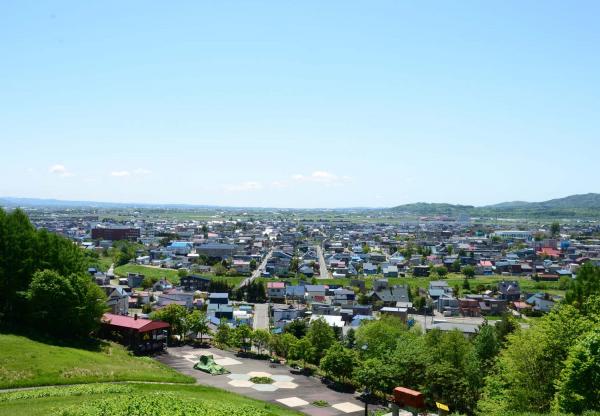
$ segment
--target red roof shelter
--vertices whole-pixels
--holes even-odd
[[[167,332],[171,325],[165,322],[139,318],[106,313],[102,318],[101,336],[112,339],[125,345],[132,349],[137,353],[145,353],[164,349],[167,337]]]

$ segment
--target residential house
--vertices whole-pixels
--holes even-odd
[[[129,296],[127,292],[121,286],[115,286],[108,285],[104,286],[101,286],[107,297],[106,303],[111,313],[119,315],[127,315],[129,310]]]
[[[208,291],[210,284],[211,280],[209,278],[197,275],[188,275],[180,278],[180,285],[187,291]]]
[[[145,278],[145,274],[132,273],[128,273],[127,276],[127,285],[131,288],[137,288],[142,286],[142,283]]]
[[[436,281],[431,281],[429,284],[428,295],[435,301],[443,295],[453,295],[453,289],[449,287],[448,282],[441,280]]]
[[[410,302],[408,295],[408,290],[407,286],[400,286],[399,285],[386,288],[381,288],[376,291],[374,290],[366,295],[374,302],[382,302],[383,306],[396,307],[398,302]]]
[[[267,282],[267,296],[271,302],[278,301],[285,299],[286,295],[286,286],[285,282],[276,281],[274,282]]]
[[[398,267],[395,265],[388,265],[383,268],[383,273],[384,277],[389,278],[393,278],[398,277]]]
[[[158,307],[162,307],[166,306],[170,304],[178,304],[187,308],[190,309],[193,307],[193,303],[194,299],[193,293],[189,292],[182,291],[174,289],[166,290],[162,294],[158,295],[157,304]]]
[[[503,281],[498,283],[498,287],[499,297],[501,299],[509,302],[514,301],[519,301],[521,294],[519,283],[518,281]]]

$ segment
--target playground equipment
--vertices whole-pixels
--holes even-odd
[[[212,375],[230,374],[230,372],[222,366],[215,363],[214,359],[212,355],[202,355],[199,360],[194,366],[194,368],[203,371]]]

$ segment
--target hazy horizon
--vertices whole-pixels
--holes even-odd
[[[0,118],[4,148],[0,155],[0,196],[112,202],[288,208],[390,207],[412,202],[437,202],[481,206],[516,200],[539,201],[600,190],[596,154],[600,147],[600,55],[595,52],[600,39],[599,2],[579,2],[576,8],[565,2],[431,3],[308,1],[294,4],[271,2],[153,4],[139,1],[92,3],[88,2],[13,2],[0,4],[0,46],[4,59],[0,71]]]
[[[0,195],[0,200],[6,199],[9,200],[17,200],[46,201],[52,201],[68,203],[105,204],[109,205],[111,204],[129,206],[155,206],[192,207],[224,208],[241,209],[247,208],[254,209],[287,209],[310,210],[329,210],[362,209],[385,209],[392,208],[403,205],[420,203],[433,204],[437,202],[425,201],[416,201],[388,206],[370,206],[366,205],[327,207],[314,206],[310,207],[278,206],[261,206],[257,205],[253,206],[235,205],[203,204],[196,204],[176,201],[160,203],[149,201],[127,201],[123,202],[119,201],[99,200],[82,200],[62,199],[48,198],[26,197],[18,197],[6,195]],[[473,206],[478,208],[506,203],[530,203],[547,202],[545,201],[533,201],[511,200],[509,201],[499,201],[491,204],[483,205],[477,205],[458,203],[452,205],[460,206]],[[574,194],[556,197],[550,199],[559,199],[576,195]]]

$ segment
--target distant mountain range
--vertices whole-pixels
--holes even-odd
[[[467,205],[457,205],[442,203],[416,203],[401,205],[390,209],[395,212],[423,216],[439,215],[456,216],[488,216],[497,217],[501,216],[516,217],[600,217],[600,194],[596,193],[573,195],[541,202],[514,201],[479,207]]]
[[[427,203],[423,202],[400,205],[392,208],[363,208],[359,210],[372,211],[390,211],[397,214],[404,214],[416,216],[439,216],[444,215],[452,217],[462,216],[501,217],[517,218],[534,217],[557,218],[600,218],[600,193],[587,193],[589,194],[573,195],[561,198],[540,202],[513,201],[484,206],[478,206],[441,203]],[[83,208],[96,208],[115,209],[122,208],[187,209],[245,209],[242,207],[230,207],[211,205],[173,204],[125,203],[86,201],[75,201],[51,199],[0,197],[0,206],[11,207]],[[247,208],[258,210],[271,208]]]

